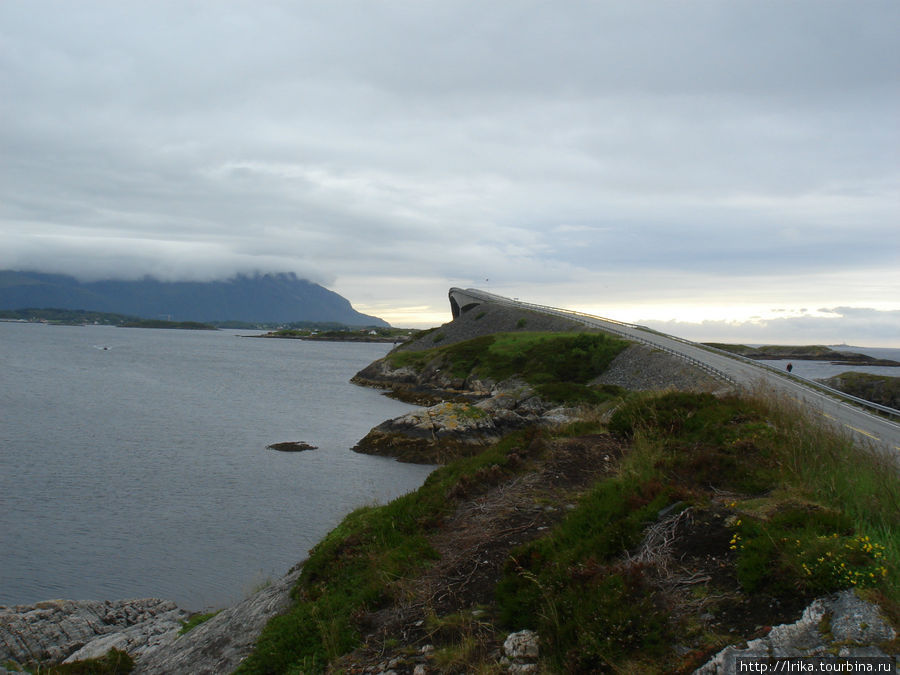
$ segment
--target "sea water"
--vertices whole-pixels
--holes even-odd
[[[391,345],[254,338],[235,331],[195,331],[63,326],[0,322],[0,605],[24,604],[52,598],[95,599],[162,597],[189,609],[217,608],[235,602],[288,570],[353,508],[386,501],[418,487],[432,468],[353,453],[350,448],[376,424],[414,408],[348,382],[355,372],[386,353]],[[305,441],[318,449],[295,453],[277,452],[266,447],[282,441]]]

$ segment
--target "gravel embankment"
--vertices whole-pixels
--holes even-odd
[[[637,391],[654,390],[673,390],[716,393],[728,390],[730,386],[687,362],[667,353],[642,344],[635,344],[618,355],[606,372],[594,381],[599,384],[610,384]]]

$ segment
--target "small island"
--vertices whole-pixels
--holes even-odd
[[[371,327],[360,328],[354,327],[345,327],[323,330],[316,328],[299,328],[293,327],[275,330],[255,337],[268,338],[293,339],[316,341],[365,342],[395,343],[404,342],[419,332],[414,329]]]

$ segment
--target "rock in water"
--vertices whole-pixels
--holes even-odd
[[[281,442],[273,444],[267,446],[267,448],[284,452],[296,452],[308,450],[314,450],[318,447],[302,441],[291,441],[289,442]]]

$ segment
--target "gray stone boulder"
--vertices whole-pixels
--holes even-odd
[[[430,463],[443,463],[474,452],[497,441],[511,431],[532,425],[557,425],[572,421],[576,416],[576,411],[549,403],[536,396],[529,386],[517,382],[508,382],[492,391],[490,397],[476,402],[445,401],[386,421],[373,428],[353,449],[357,452],[394,457],[402,461]]]
[[[504,659],[502,663],[507,666],[509,673],[517,674],[534,673],[538,672],[537,660],[540,654],[539,636],[536,632],[529,630],[522,630],[508,635],[503,645],[503,651]]]

